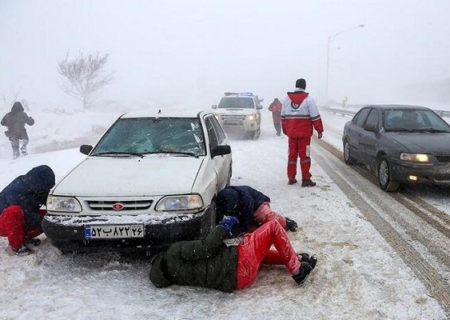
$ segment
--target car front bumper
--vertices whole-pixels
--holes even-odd
[[[99,226],[106,226],[112,224],[116,225],[121,223],[107,221],[103,218],[93,217],[83,217],[82,222],[71,223],[73,216],[49,215],[45,216],[42,223],[44,232],[54,246],[64,252],[109,251],[127,252],[140,251],[144,251],[151,254],[158,252],[166,248],[172,243],[180,241],[197,239],[208,233],[211,227],[215,225],[215,208],[211,206],[203,212],[197,213],[188,219],[180,219],[176,221],[173,219],[156,222],[135,222],[144,225],[144,233],[142,238],[88,239],[85,236],[85,227],[94,225]]]
[[[392,161],[391,166],[392,176],[395,181],[411,183],[424,183],[440,185],[450,185],[450,164],[445,165],[423,164],[414,163],[410,163],[403,161]],[[410,176],[414,176],[417,177],[417,180],[410,179]]]

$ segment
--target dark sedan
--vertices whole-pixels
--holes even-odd
[[[364,164],[377,173],[379,187],[385,191],[397,191],[401,183],[426,183],[444,185],[450,185],[450,125],[432,110],[425,107],[401,105],[371,105],[362,108],[344,127],[343,140],[344,160],[349,165],[359,162]]]

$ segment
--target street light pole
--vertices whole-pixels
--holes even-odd
[[[325,103],[328,107],[328,95],[329,75],[329,68],[330,48],[331,40],[337,36],[355,29],[364,27],[364,23],[360,25],[356,26],[342,31],[328,37],[327,50],[327,55],[326,74],[326,82]]]

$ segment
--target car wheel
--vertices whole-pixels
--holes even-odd
[[[253,140],[258,140],[260,136],[260,131],[261,133],[260,129],[259,129],[255,131],[253,136]]]
[[[386,156],[384,156],[379,159],[377,174],[378,176],[378,182],[381,189],[387,192],[393,192],[397,191],[400,185],[400,183],[392,180],[390,166],[388,160]]]
[[[350,147],[350,145],[346,139],[344,142],[343,151],[344,149],[344,160],[346,164],[351,165],[355,164],[356,160],[351,154]]]

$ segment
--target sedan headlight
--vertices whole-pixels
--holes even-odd
[[[81,206],[79,202],[76,198],[72,197],[68,197],[56,196],[49,195],[47,199],[47,205],[46,203],[47,210],[52,211],[67,212],[76,213],[81,212]]]
[[[417,162],[424,163],[428,163],[430,162],[430,158],[429,155],[425,154],[415,154],[405,153],[401,153],[400,155],[400,159],[406,161]]]
[[[196,194],[189,194],[191,195],[167,196],[162,198],[158,203],[155,208],[156,211],[171,211],[196,210],[200,210],[203,206],[203,201],[200,195]]]

